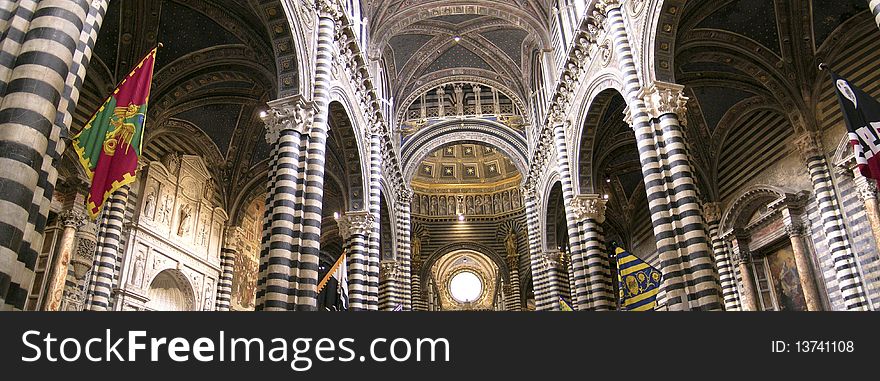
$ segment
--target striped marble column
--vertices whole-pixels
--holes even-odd
[[[370,121],[370,125],[365,134],[366,141],[369,142],[369,179],[368,208],[374,222],[369,236],[368,249],[368,260],[369,265],[368,272],[368,286],[369,310],[376,310],[380,308],[379,298],[380,272],[380,265],[383,255],[380,251],[381,231],[380,217],[382,203],[381,198],[382,159],[381,142],[382,125],[377,121]]]
[[[267,128],[266,138],[272,149],[273,154],[270,165],[266,211],[264,215],[264,229],[261,244],[260,262],[256,309],[270,311],[298,310],[296,295],[298,280],[295,271],[298,267],[299,251],[298,247],[301,231],[299,224],[302,206],[296,198],[301,183],[302,175],[303,140],[311,126],[312,105],[297,96],[269,102],[270,111],[262,115]]]
[[[578,230],[580,234],[585,273],[584,278],[579,284],[576,278],[574,283],[579,296],[572,307],[581,310],[609,311],[616,309],[617,303],[614,293],[611,273],[610,262],[604,240],[605,240],[602,225],[605,221],[606,201],[603,196],[596,194],[577,196],[569,207],[572,211],[578,223]],[[577,271],[572,260],[572,271]]]
[[[0,35],[6,37],[7,28],[15,15],[15,11],[17,7],[19,1],[7,0],[0,0]]]
[[[828,246],[834,266],[835,273],[844,301],[845,309],[850,310],[867,310],[869,306],[864,286],[856,258],[852,250],[852,244],[844,226],[843,216],[837,200],[837,192],[832,182],[831,175],[824,151],[821,144],[821,136],[817,133],[807,133],[797,139],[795,143],[800,151],[807,166],[812,183]]]
[[[0,63],[0,75],[3,97],[0,107],[0,130],[4,131],[0,139],[0,190],[0,230],[0,309],[22,309],[34,276],[33,270],[48,212],[48,207],[41,209],[41,200],[48,191],[50,196],[55,187],[43,169],[45,157],[55,150],[52,138],[60,133],[54,122],[77,46],[89,8],[87,0],[44,0],[39,2],[31,15],[26,34],[3,38],[19,49],[1,51],[7,60]],[[23,10],[33,2],[26,2],[19,5]],[[13,40],[21,38],[20,46]]]
[[[724,242],[721,238],[719,232],[719,227],[721,216],[721,208],[719,202],[704,203],[704,213],[706,220],[709,236],[711,240],[713,252],[721,286],[724,305],[726,311],[737,311],[741,310],[738,290],[736,284],[735,270],[731,261],[730,254]]]
[[[422,291],[421,275],[420,274],[422,262],[420,257],[416,256],[417,253],[414,249],[411,264],[411,277],[410,281],[411,287],[411,291],[412,307],[413,311],[428,311],[428,303]]]
[[[326,145],[329,128],[330,85],[333,80],[332,68],[335,58],[335,26],[338,15],[337,5],[331,0],[317,0],[316,4],[318,16],[316,55],[313,98],[314,106],[313,122],[309,132],[304,175],[301,229],[298,252],[290,252],[297,258],[290,263],[291,276],[290,281],[293,294],[289,301],[291,309],[313,311],[317,309],[317,289],[323,202]]]
[[[568,150],[568,145],[565,132],[565,124],[558,114],[553,121],[553,128],[554,142],[557,154],[557,166],[561,179],[563,201],[566,206],[565,211],[572,272],[569,276],[574,278],[575,287],[572,291],[572,299],[575,299],[580,307],[586,309],[592,304],[589,287],[590,278],[587,274],[592,269],[588,269],[582,248],[582,238],[578,217],[573,209],[576,194],[574,188]]]
[[[4,25],[2,38],[0,38],[0,64],[0,97],[5,96],[7,87],[18,57],[24,42],[39,1],[33,0],[18,0],[11,3],[7,1],[3,8],[9,12],[5,15]]]
[[[875,22],[880,28],[880,0],[869,0],[868,4],[871,11],[875,20]]]
[[[641,84],[619,0],[600,0],[600,6],[605,12],[607,29],[612,39],[618,66],[624,77],[624,94],[633,123],[660,260],[660,269],[663,275],[659,308],[669,310],[723,310],[721,291],[715,266],[710,253],[709,240],[705,231],[701,208],[678,117],[684,115],[686,99],[681,92],[683,87],[673,84],[655,83],[644,89]]]
[[[546,296],[546,302],[545,310],[554,311],[562,310],[558,299],[562,298],[568,300],[571,294],[569,288],[568,271],[568,267],[563,257],[565,254],[558,251],[544,251],[540,259],[541,266],[544,268],[547,285],[545,292]]]
[[[220,276],[217,285],[217,291],[215,307],[217,311],[229,311],[231,307],[234,273],[234,266],[236,257],[242,253],[243,247],[243,238],[244,232],[241,227],[229,226],[226,229],[224,241],[220,254]]]
[[[399,291],[399,280],[402,270],[400,263],[393,261],[386,261],[381,263],[381,270],[379,289],[380,287],[379,298],[379,309],[383,311],[392,311],[400,305],[402,306],[401,294]]]
[[[119,265],[121,257],[124,253],[120,244],[123,232],[124,217],[128,199],[129,187],[124,186],[112,194],[105,205],[102,214],[102,220],[91,277],[87,290],[87,299],[83,310],[96,311],[108,311],[112,309],[113,292],[118,278]]]
[[[412,190],[405,188],[398,190],[397,211],[396,219],[397,259],[402,264],[400,285],[403,296],[403,310],[408,311],[413,310],[412,271],[412,254],[410,237],[411,235],[411,206],[413,195]]]
[[[520,279],[519,276],[519,259],[517,255],[509,255],[508,253],[506,260],[509,273],[509,280],[505,285],[504,294],[505,292],[505,310],[510,311],[522,311]]]
[[[339,231],[345,243],[347,257],[348,275],[349,308],[353,311],[366,310],[376,310],[378,306],[378,298],[374,304],[370,296],[370,264],[368,238],[373,230],[373,225],[377,223],[370,212],[348,212],[337,220]]]
[[[536,310],[541,311],[552,310],[557,302],[551,294],[551,289],[547,269],[543,262],[543,253],[541,249],[540,228],[537,193],[535,192],[535,188],[531,183],[522,189],[525,202],[528,232],[529,250],[529,260],[532,274],[533,290],[535,296]]]

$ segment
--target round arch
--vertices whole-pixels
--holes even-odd
[[[195,292],[190,282],[185,275],[180,270],[172,269],[168,269],[160,272],[151,280],[147,295],[150,301],[145,305],[149,309],[157,311],[192,311],[196,309],[195,300]]]
[[[426,279],[430,272],[431,267],[441,258],[451,253],[459,251],[465,251],[476,252],[486,256],[498,267],[501,278],[505,280],[509,280],[509,270],[503,257],[499,255],[496,251],[489,247],[479,243],[473,242],[456,242],[442,247],[436,250],[427,257],[421,266],[420,273],[421,279]]]
[[[446,145],[457,142],[471,142],[487,144],[500,150],[507,155],[522,174],[528,173],[527,156],[527,150],[525,140],[521,135],[498,123],[486,121],[465,120],[444,122],[420,131],[403,143],[401,150],[402,154],[404,180],[411,181],[420,162],[432,152]]]
[[[730,203],[729,207],[725,211],[721,218],[720,231],[727,232],[737,228],[742,228],[748,223],[748,219],[760,208],[774,201],[796,193],[795,191],[772,185],[764,184],[751,186],[746,189]]]

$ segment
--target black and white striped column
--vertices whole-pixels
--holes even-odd
[[[399,287],[402,271],[402,267],[400,263],[395,261],[386,261],[381,263],[380,287],[379,298],[379,308],[383,311],[392,311],[403,304],[402,295]]]
[[[536,310],[540,311],[553,310],[555,304],[558,304],[551,292],[550,281],[547,270],[543,260],[543,253],[541,249],[540,226],[537,195],[533,184],[528,184],[523,189],[526,212],[528,232],[529,250],[529,261],[532,274],[533,290],[535,298]]]
[[[508,255],[506,259],[509,275],[509,280],[504,289],[505,298],[504,303],[506,311],[522,311],[520,279],[519,276],[519,259],[517,255]]]
[[[574,284],[579,296],[571,307],[581,310],[607,311],[616,309],[617,302],[613,290],[613,285],[611,275],[610,261],[608,257],[602,225],[605,221],[606,201],[603,196],[596,194],[589,195],[578,195],[569,206],[578,222],[578,230],[580,235],[585,274],[582,280],[574,279]],[[572,271],[576,271],[573,260],[572,263]],[[575,293],[573,288],[573,300]]]
[[[220,254],[220,276],[217,285],[217,291],[215,307],[217,311],[229,311],[231,307],[232,294],[234,274],[234,266],[236,257],[242,253],[243,247],[243,231],[241,227],[228,226],[226,229],[224,242]]]
[[[124,186],[112,194],[104,206],[101,217],[101,224],[91,276],[87,289],[87,299],[83,310],[94,311],[109,311],[113,309],[113,291],[117,283],[123,249],[120,244],[122,238],[125,213],[128,200],[129,186]]]
[[[737,311],[741,310],[739,294],[736,284],[736,280],[735,269],[726,245],[720,236],[719,227],[721,216],[721,209],[719,203],[704,203],[704,210],[709,236],[711,240],[713,252],[722,290],[722,296],[724,303],[724,307],[726,311]]]
[[[338,13],[337,6],[334,2],[327,0],[317,0],[316,4],[318,12],[317,45],[313,100],[314,104],[314,113],[313,122],[308,135],[308,143],[306,151],[305,175],[303,190],[301,229],[297,259],[290,263],[292,275],[289,279],[293,293],[290,303],[291,309],[313,311],[317,309],[317,289],[324,188],[324,177],[326,146],[329,128],[330,85],[333,79],[332,68],[335,57],[335,26]]]
[[[268,191],[260,258],[259,277],[257,288],[256,310],[277,311],[298,310],[297,297],[299,246],[301,232],[300,217],[302,207],[296,198],[302,180],[303,142],[311,125],[312,106],[298,97],[291,97],[268,103],[271,110],[263,115],[267,130],[266,137],[272,148],[273,154],[270,165]]]
[[[600,3],[604,8],[607,29],[612,38],[618,65],[624,77],[625,96],[633,122],[660,261],[660,267],[663,274],[661,308],[669,310],[719,310],[723,308],[716,269],[711,257],[708,237],[705,231],[700,203],[697,197],[691,166],[686,154],[684,139],[677,115],[683,115],[686,99],[681,92],[682,86],[656,83],[646,88],[641,85],[620,4],[618,0],[604,0]]]
[[[51,195],[54,187],[43,167],[46,156],[56,150],[51,138],[61,133],[54,123],[89,7],[87,0],[43,0],[36,4],[27,0],[18,6],[24,13],[15,15],[9,29],[20,33],[4,35],[0,66],[0,85],[3,97],[0,107],[0,172],[0,227],[0,309],[23,309],[34,275],[33,271],[49,207],[41,209],[42,199],[47,191]],[[34,5],[33,12],[26,12]]]
[[[413,195],[412,190],[404,188],[398,190],[397,211],[396,223],[397,227],[396,233],[397,243],[397,260],[402,264],[400,285],[403,296],[403,310],[408,311],[413,310],[412,272],[412,256],[410,236],[411,236],[411,206]]]
[[[588,275],[589,271],[582,250],[582,239],[580,230],[579,221],[572,207],[575,198],[575,194],[565,131],[565,125],[560,116],[555,116],[553,129],[554,141],[557,154],[557,167],[560,175],[563,199],[565,207],[567,229],[572,272],[569,277],[573,277],[575,287],[572,291],[572,298],[580,308],[586,309],[591,307]]]
[[[339,231],[345,243],[347,257],[348,275],[349,308],[353,311],[378,309],[378,294],[376,299],[370,297],[370,272],[369,243],[368,238],[373,231],[376,221],[370,212],[348,212],[337,220]]]
[[[880,0],[869,0],[869,9],[870,9],[875,20],[875,22],[880,28]]]
[[[381,231],[380,217],[381,209],[381,188],[382,166],[381,138],[382,128],[378,121],[371,121],[365,135],[366,140],[369,144],[369,175],[368,182],[369,186],[368,201],[368,208],[374,222],[370,232],[368,246],[369,259],[368,278],[368,287],[369,309],[374,310],[380,307],[379,299],[380,265],[383,255],[380,251]]]
[[[851,242],[844,226],[843,215],[839,206],[835,189],[827,161],[821,143],[821,136],[817,133],[806,133],[795,142],[799,149],[807,166],[812,183],[828,246],[834,266],[835,274],[843,297],[845,308],[849,310],[869,310],[869,304],[856,258],[852,250]]]

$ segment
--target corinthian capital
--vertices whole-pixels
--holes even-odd
[[[366,236],[372,231],[375,221],[375,219],[373,215],[366,211],[360,211],[356,212],[350,212],[341,217],[337,221],[340,235],[343,239],[347,239],[356,234]]]
[[[333,0],[315,0],[315,6],[319,17],[327,17],[336,19],[340,16],[340,12],[335,1]]]
[[[720,203],[716,202],[708,202],[703,204],[704,216],[707,223],[716,223],[720,221],[721,217],[721,208]]]
[[[684,86],[665,82],[654,82],[640,91],[639,96],[645,102],[648,114],[653,118],[658,118],[667,114],[676,114],[679,118],[680,124],[685,125],[686,121],[687,105],[689,98],[684,95]]]
[[[795,140],[795,143],[805,162],[807,162],[813,158],[824,156],[824,150],[822,146],[820,133],[816,132],[806,132]]]
[[[280,137],[282,131],[289,130],[295,130],[303,134],[310,128],[314,115],[314,105],[299,96],[294,96],[273,101],[268,103],[269,110],[261,114],[261,118],[266,125],[266,140],[270,145],[276,143]]]
[[[600,224],[604,223],[606,217],[605,214],[607,201],[600,195],[593,194],[589,195],[577,195],[572,201],[570,205],[571,209],[579,220],[586,220],[588,219],[596,221],[596,223]]]
[[[399,263],[395,261],[385,261],[380,264],[381,278],[384,279],[397,279],[402,273],[402,269]]]
[[[406,187],[401,187],[398,191],[398,202],[404,204],[410,204],[412,201],[414,194],[413,190]]]
[[[63,226],[71,228],[78,229],[85,224],[87,220],[85,216],[82,212],[74,210],[66,210],[59,215],[59,220]]]

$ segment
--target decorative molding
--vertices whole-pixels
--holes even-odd
[[[690,99],[684,95],[684,86],[681,85],[657,81],[644,88],[638,93],[638,97],[642,99],[645,103],[647,113],[653,118],[658,118],[667,114],[673,114],[677,115],[681,125],[686,126],[687,116],[687,101]]]
[[[297,131],[301,134],[305,134],[310,130],[315,113],[314,103],[305,101],[301,96],[297,95],[273,101],[268,103],[270,110],[260,116],[266,126],[266,142],[271,145],[277,143],[282,132],[286,130],[293,130]]]
[[[589,195],[579,195],[574,198],[569,206],[574,214],[577,216],[578,220],[593,220],[598,224],[604,223],[606,218],[606,205],[607,201],[601,195],[595,194]]]
[[[801,154],[803,160],[806,162],[816,157],[824,157],[824,150],[821,141],[821,134],[817,132],[806,132],[795,140],[795,144]]]
[[[356,234],[364,236],[368,236],[372,231],[376,222],[374,217],[369,211],[357,211],[353,212],[349,212],[342,216],[337,221],[340,235],[343,239],[347,239]]]
[[[83,226],[87,222],[86,217],[81,211],[75,210],[65,210],[59,215],[59,219],[61,223],[65,228],[69,228],[78,229]]]
[[[722,213],[721,204],[717,202],[707,202],[703,204],[704,219],[708,223],[719,223],[722,217]]]

